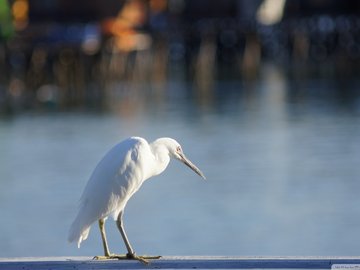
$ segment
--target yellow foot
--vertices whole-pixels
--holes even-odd
[[[109,254],[111,255],[100,256],[96,256],[92,259],[97,260],[113,260],[117,259],[119,260],[124,259],[122,260],[128,259],[127,256],[128,255],[123,255]]]
[[[160,256],[148,256],[146,255],[142,256],[138,256],[134,254],[119,255],[115,254],[111,254],[108,256],[96,256],[92,259],[97,260],[116,260],[114,259],[121,260],[125,260],[132,259],[137,260],[145,264],[149,264],[149,261],[147,260],[155,259],[159,259],[162,257]]]

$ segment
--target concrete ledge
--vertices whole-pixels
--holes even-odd
[[[152,269],[241,269],[265,268],[266,269],[330,269],[333,264],[355,264],[360,265],[360,257],[240,257],[196,256],[166,256],[157,260],[152,260],[148,266],[138,261],[128,260],[118,260],[96,261],[89,257],[66,257],[10,258],[0,258],[0,269],[8,270],[15,269],[63,269],[65,270],[84,269]]]

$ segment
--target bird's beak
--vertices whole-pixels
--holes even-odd
[[[181,161],[196,173],[204,179],[206,179],[205,175],[203,174],[199,168],[197,168],[189,159],[188,160],[184,154],[181,154],[180,157],[181,157],[180,160]]]

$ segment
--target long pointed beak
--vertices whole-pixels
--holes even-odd
[[[205,175],[201,172],[201,170],[197,167],[188,159],[187,160],[186,156],[184,154],[180,155],[181,157],[180,161],[181,161],[196,173],[204,179],[206,179]]]

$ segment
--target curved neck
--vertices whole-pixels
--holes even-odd
[[[159,174],[163,172],[169,164],[170,160],[169,152],[166,146],[158,140],[157,140],[150,144],[150,146],[151,150],[154,156],[154,162],[155,164],[153,174],[154,176]]]

